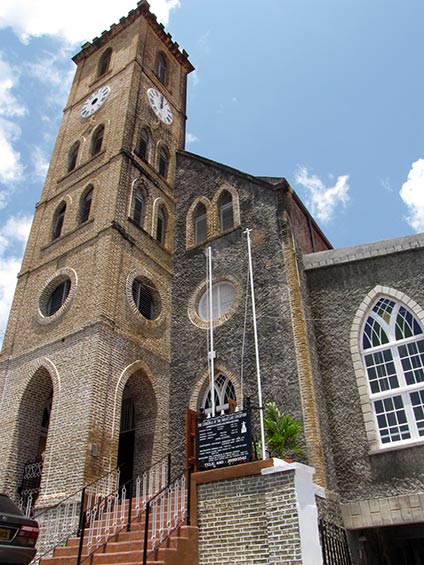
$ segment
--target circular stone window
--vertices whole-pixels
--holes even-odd
[[[197,308],[197,313],[200,319],[204,322],[217,321],[227,314],[232,308],[236,298],[236,286],[231,282],[227,281],[223,281],[212,284],[212,316],[210,316],[210,293],[208,289],[204,290],[200,297]]]
[[[159,294],[156,288],[151,281],[149,281],[143,278],[137,277],[132,281],[132,296],[135,306],[142,316],[149,320],[154,320],[159,316],[161,309],[161,303]]]
[[[61,316],[68,306],[75,292],[77,279],[74,269],[62,269],[50,278],[42,291],[39,299],[38,308],[39,321],[46,323],[54,320]]]

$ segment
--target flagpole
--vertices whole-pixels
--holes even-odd
[[[215,400],[215,387],[214,364],[214,354],[215,356],[214,347],[213,324],[213,307],[212,284],[213,279],[212,272],[212,251],[211,247],[208,247],[208,275],[209,297],[209,321],[210,343],[210,351],[208,352],[210,364],[210,378],[211,400],[212,417],[215,417],[216,413]]]
[[[248,250],[249,272],[250,284],[251,288],[252,306],[253,324],[256,360],[257,378],[258,396],[260,419],[261,442],[262,450],[262,459],[266,460],[266,451],[264,427],[264,414],[262,396],[261,376],[259,356],[258,338],[257,331],[256,314],[255,297],[253,275],[252,257],[251,248],[251,242],[250,235],[251,229],[246,229],[244,233],[247,235]]]

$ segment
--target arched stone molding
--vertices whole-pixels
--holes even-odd
[[[196,382],[191,395],[189,403],[189,407],[191,410],[198,411],[206,391],[210,385],[209,370],[205,368]],[[229,369],[227,365],[218,359],[215,364],[215,374],[224,374],[230,380],[234,387],[236,395],[237,405],[241,408],[243,403],[243,399],[242,397],[243,393],[239,376]]]
[[[369,388],[367,376],[364,367],[360,344],[363,330],[367,315],[371,308],[380,297],[386,297],[391,298],[403,304],[416,316],[424,328],[424,309],[415,301],[403,292],[393,288],[380,285],[376,285],[365,297],[357,310],[352,323],[350,334],[350,346],[354,370],[360,398],[360,402],[368,441],[371,451],[381,450],[375,419],[373,407],[369,395]]]
[[[143,229],[149,231],[147,227],[151,225],[152,213],[152,205],[150,195],[146,185],[144,181],[141,177],[138,177],[133,180],[131,184],[131,188],[129,197],[128,202],[127,214],[129,218],[133,218],[133,210],[135,193],[137,189],[140,189],[143,195],[144,199],[144,214]]]
[[[213,211],[213,224],[212,228],[214,233],[218,235],[221,233],[220,226],[220,221],[219,200],[223,192],[227,192],[231,194],[232,198],[233,212],[233,229],[241,226],[240,213],[239,194],[235,187],[227,183],[223,183],[213,197],[212,201]]]
[[[213,237],[213,232],[212,228],[213,224],[213,210],[211,201],[207,198],[203,196],[198,196],[192,203],[189,208],[187,213],[186,220],[186,248],[190,249],[196,246],[204,243],[212,237]],[[198,244],[195,242],[194,235],[194,222],[193,215],[196,208],[199,203],[203,204],[206,209],[206,237],[205,241]]]

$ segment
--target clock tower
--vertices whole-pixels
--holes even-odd
[[[77,69],[56,141],[45,185],[36,211],[18,282],[1,356],[0,392],[2,397],[0,464],[1,489],[13,494],[20,485],[25,465],[35,463],[41,471],[39,505],[51,503],[123,462],[128,476],[155,461],[168,452],[168,438],[171,284],[175,200],[173,188],[176,150],[184,148],[187,74],[193,70],[186,54],[157,21],[144,0],[132,12],[90,43],[86,43],[74,58]]]

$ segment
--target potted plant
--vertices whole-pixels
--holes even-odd
[[[301,421],[295,419],[290,416],[281,413],[275,402],[270,402],[266,404],[264,414],[264,428],[267,447],[271,455],[291,461],[294,455],[302,455],[303,451],[300,445],[300,439],[303,429],[303,425]]]

